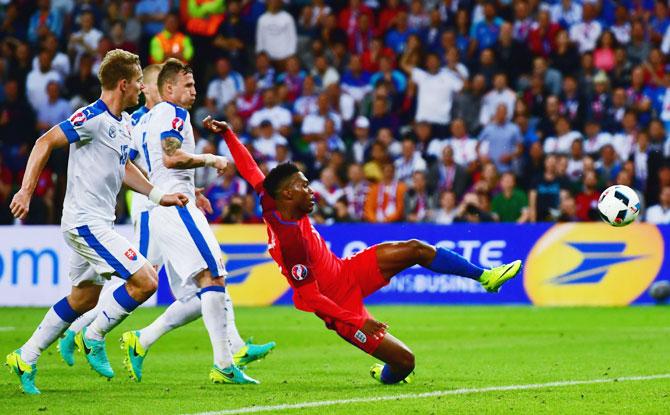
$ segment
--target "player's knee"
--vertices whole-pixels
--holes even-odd
[[[411,255],[416,258],[417,262],[422,262],[420,261],[431,256],[433,250],[431,246],[423,242],[416,239],[411,239],[405,242],[406,248],[410,251]]]
[[[410,350],[404,349],[398,357],[398,364],[405,373],[410,373],[414,370],[415,366],[415,356]]]

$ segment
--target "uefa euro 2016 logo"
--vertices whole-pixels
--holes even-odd
[[[664,249],[663,239],[657,227],[649,224],[636,224],[614,231],[605,224],[572,224],[555,225],[537,241],[527,259],[524,277],[524,285],[527,295],[535,305],[628,305],[642,294],[657,276],[663,261]]]

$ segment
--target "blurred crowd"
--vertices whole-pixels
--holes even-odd
[[[529,222],[598,220],[597,203],[601,190],[617,183],[635,188],[642,202],[643,220],[670,224],[670,70],[666,62],[670,47],[670,11],[667,1],[615,0],[298,0],[0,0],[0,223],[14,223],[6,207],[19,186],[29,151],[36,138],[78,108],[98,98],[100,91],[96,70],[106,52],[117,47],[138,53],[144,63],[159,63],[172,56],[192,64],[199,96],[190,116],[196,130],[198,151],[229,155],[225,143],[205,132],[200,121],[208,115],[229,121],[265,171],[289,159],[303,167],[319,200],[313,218],[316,223],[353,222]],[[214,212],[207,217],[213,223],[251,223],[260,221],[257,196],[231,167],[222,178],[209,168],[198,169],[195,180],[212,202]],[[37,186],[28,223],[58,223],[66,180],[67,149],[54,153]],[[127,221],[125,203],[119,203],[118,221]]]

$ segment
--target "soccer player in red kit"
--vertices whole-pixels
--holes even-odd
[[[250,154],[227,124],[207,117],[203,123],[211,132],[223,135],[239,172],[260,195],[264,220],[267,225],[270,254],[293,289],[293,301],[297,309],[314,313],[325,322],[326,326],[357,347],[386,363],[373,366],[370,374],[381,383],[390,384],[407,381],[414,368],[414,355],[404,343],[387,332],[387,325],[374,319],[364,306],[363,299],[388,284],[392,277],[402,271],[417,264],[439,273],[459,275],[479,281],[487,291],[496,292],[504,282],[515,276],[521,268],[521,260],[489,270],[479,268],[453,251],[432,246],[417,240],[382,243],[368,248],[348,258],[341,259],[333,253],[311,223],[308,216],[314,206],[314,194],[302,172],[293,163],[279,164],[265,177]]]

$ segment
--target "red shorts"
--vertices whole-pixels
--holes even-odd
[[[383,277],[379,268],[376,255],[376,246],[372,246],[352,256],[342,260],[342,266],[340,270],[340,278],[342,282],[337,293],[328,293],[328,297],[344,309],[369,318],[373,318],[364,305],[363,299],[388,284],[388,280]],[[371,354],[377,349],[383,338],[375,339],[367,336],[358,328],[346,323],[318,316],[324,320],[328,328],[335,331],[344,339],[367,353]]]

